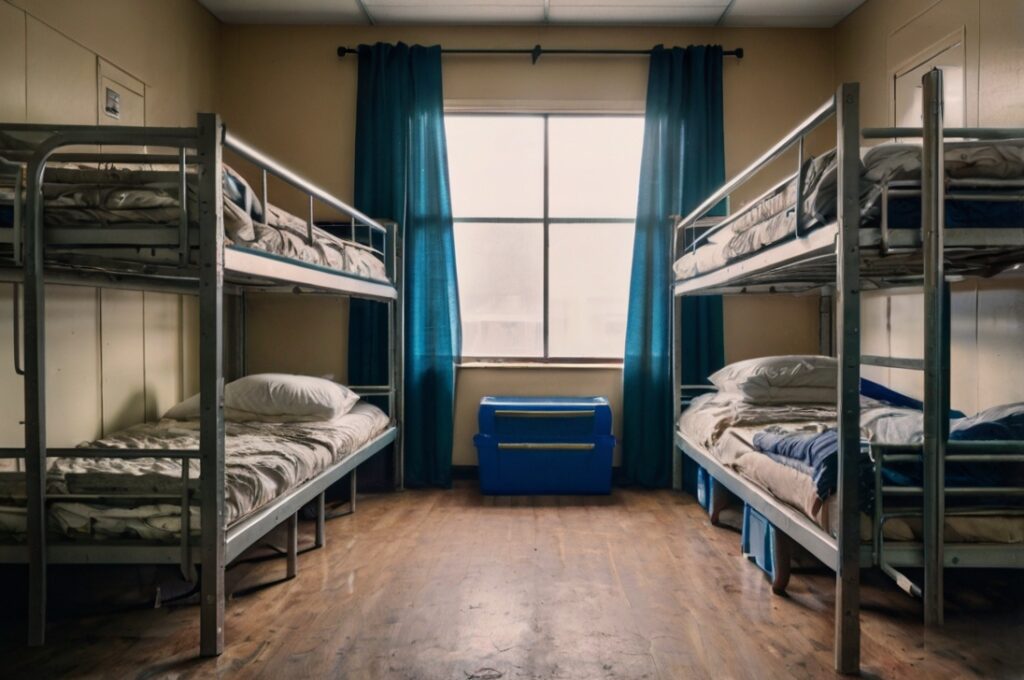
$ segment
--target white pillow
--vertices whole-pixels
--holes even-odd
[[[348,413],[360,398],[347,387],[326,379],[309,376],[267,373],[247,376],[227,384],[224,391],[225,418],[234,421],[292,422],[329,420]],[[199,418],[199,395],[196,394],[168,410],[164,417],[180,420]]]
[[[730,364],[708,378],[721,392],[739,395],[745,401],[752,403],[830,403],[836,400],[837,362],[835,358],[817,355],[785,355],[750,359]]]

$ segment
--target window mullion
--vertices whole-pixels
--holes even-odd
[[[549,115],[544,115],[543,138],[543,257],[543,355],[546,360],[550,357],[549,337],[550,317],[550,299],[549,246],[550,240],[549,236],[550,226],[549,203]]]

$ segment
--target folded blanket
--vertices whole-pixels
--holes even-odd
[[[835,428],[816,433],[790,432],[769,428],[753,436],[754,448],[776,461],[803,472],[812,478],[818,498],[823,501],[836,492],[838,480],[838,437]],[[1024,485],[1024,465],[1010,462],[1004,463],[973,464],[969,462],[947,462],[945,472],[946,486],[973,486],[982,487]],[[1020,414],[1015,412],[1002,421],[984,421],[954,430],[949,437],[954,440],[983,441],[995,439],[1012,440],[1019,436]],[[883,483],[894,486],[921,486],[923,482],[922,463],[894,463],[885,465],[882,471]],[[873,475],[874,465],[864,445],[859,461],[859,485],[862,510],[869,511],[873,506]],[[975,504],[984,503],[985,499],[961,499]],[[957,500],[949,497],[948,503]]]

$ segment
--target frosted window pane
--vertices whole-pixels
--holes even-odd
[[[518,224],[491,224],[457,223],[455,227],[455,237],[463,338],[462,355],[472,357],[543,357],[543,227],[540,223]]]
[[[643,136],[643,119],[639,117],[570,117],[552,116],[549,121],[550,187],[549,210],[552,217],[634,218],[636,213],[640,164]]]
[[[522,217],[542,219],[543,214],[543,118],[531,116],[470,116],[448,115],[446,119],[447,144],[453,211],[455,217]]]
[[[550,287],[549,354],[555,357],[619,358],[623,356],[634,228],[633,224],[558,224],[550,226]]]

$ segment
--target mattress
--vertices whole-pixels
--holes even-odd
[[[677,279],[686,279],[715,270],[793,236],[796,231],[796,208],[797,178],[793,178],[742,211],[736,219],[675,262],[674,269]],[[862,149],[860,187],[861,227],[878,227],[881,219],[881,199],[883,186],[892,182],[919,183],[921,174],[921,145],[891,143]],[[982,142],[952,142],[946,144],[945,157],[946,173],[949,179],[987,183],[994,181],[1024,179],[1024,140],[1001,140]],[[820,157],[809,159],[804,168],[803,226],[809,231],[835,221],[837,169],[834,150]],[[1024,228],[1024,203],[1011,201],[996,202],[964,200],[946,201],[947,226],[958,228],[991,227]],[[920,228],[920,201],[917,197],[890,198],[886,223],[893,229]],[[993,186],[985,186],[984,191],[1020,191]],[[970,194],[972,189],[959,189],[958,193]]]
[[[390,420],[381,409],[361,401],[349,413],[329,421],[292,423],[225,422],[225,522],[229,526],[334,465],[342,461],[388,428]],[[47,477],[48,494],[181,494],[181,461],[160,458],[124,459],[80,459],[60,458],[50,461]],[[107,504],[73,502],[53,504],[49,518],[50,533],[72,538],[139,538],[169,542],[181,538],[181,507],[176,503],[114,505],[112,501]],[[199,447],[199,421],[164,420],[138,425],[85,445],[103,448],[186,449]],[[20,473],[0,473],[0,534],[20,536],[25,530],[24,481]],[[198,489],[200,460],[189,460],[191,487]],[[198,535],[201,519],[199,507],[191,507],[190,531]]]
[[[180,216],[178,192],[179,175],[176,168],[169,166],[122,166],[102,168],[71,164],[61,164],[47,169],[43,188],[45,224],[52,227],[102,227],[127,226],[176,228]],[[385,265],[373,250],[362,244],[340,239],[314,226],[312,243],[307,243],[307,221],[269,204],[265,216],[261,203],[244,179],[229,167],[225,166],[223,183],[224,195],[224,225],[226,245],[259,251],[329,268],[369,279],[388,280]],[[0,186],[0,207],[6,206],[8,210],[0,212],[0,225],[10,226],[15,191],[12,185]],[[187,185],[188,209],[190,218],[198,214],[198,199],[194,172],[189,172]],[[135,256],[151,261],[158,256],[149,249],[144,249]],[[131,251],[118,249],[118,256],[131,258]],[[164,251],[173,262],[177,260],[177,252]]]
[[[755,434],[768,427],[788,431],[817,432],[836,425],[835,409],[827,405],[755,405],[740,401],[731,395],[714,393],[697,397],[677,421],[679,431],[726,467],[763,488],[776,498],[796,509],[834,536],[838,533],[837,498],[833,495],[824,502],[820,500],[811,477],[793,467],[778,462],[756,450],[752,443]],[[895,407],[862,397],[861,412],[861,437],[871,442],[900,443],[920,442],[922,437],[920,412]],[[953,542],[1024,543],[1024,517],[987,516],[983,517],[947,517],[945,527],[946,541]],[[917,541],[921,539],[922,529],[920,520],[897,518],[887,522],[884,528],[884,539],[892,541]],[[871,519],[861,512],[861,540],[871,541]]]

